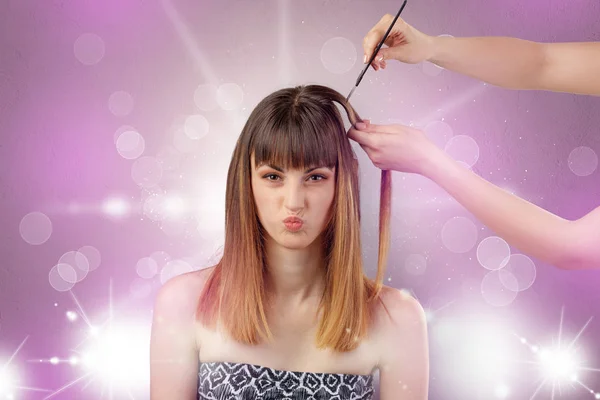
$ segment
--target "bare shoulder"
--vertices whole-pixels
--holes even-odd
[[[375,318],[375,337],[383,352],[389,349],[390,341],[397,344],[401,340],[407,342],[417,340],[421,340],[426,334],[426,319],[424,310],[420,303],[411,295],[407,291],[385,286],[383,286],[380,296],[381,301],[376,303]]]
[[[406,291],[384,286],[381,293],[379,309],[376,314],[377,326],[377,333],[376,346],[378,353],[378,368],[380,372],[380,393],[381,399],[397,399],[399,392],[403,394],[402,399],[427,399],[429,374],[427,326],[424,310],[418,301]]]
[[[152,330],[150,346],[150,370],[151,374],[150,389],[152,399],[169,399],[173,398],[184,399],[195,399],[197,390],[198,344],[195,333],[195,317],[198,300],[207,279],[212,268],[184,274],[171,278],[160,289],[156,297],[153,315]]]
[[[215,266],[179,275],[167,281],[160,289],[156,297],[155,306],[155,316],[171,319],[187,319],[194,316],[200,294],[210,274]]]

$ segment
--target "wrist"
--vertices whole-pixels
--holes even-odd
[[[441,184],[449,176],[453,175],[458,166],[454,160],[448,156],[446,152],[433,144],[431,144],[431,148],[424,160],[422,164],[420,174],[438,184]]]
[[[443,36],[432,36],[429,38],[430,46],[429,56],[427,60],[428,61],[437,65],[444,64],[444,54],[447,52],[446,49],[450,41],[454,39],[454,37],[447,35]]]
[[[427,44],[428,52],[427,50],[425,61],[432,62],[434,62],[432,60],[436,59],[439,51],[439,41],[439,37],[433,36],[425,35],[425,40]]]

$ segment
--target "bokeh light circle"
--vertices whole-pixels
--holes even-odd
[[[476,225],[470,220],[464,217],[453,217],[444,224],[441,234],[442,241],[445,247],[452,252],[457,253],[465,253],[471,250],[476,244],[478,237],[478,233]]]
[[[493,270],[495,271],[490,271],[486,274],[481,283],[481,292],[484,299],[490,305],[497,307],[503,307],[512,303],[516,299],[518,292],[510,290],[504,285],[503,281],[509,282],[513,286],[517,284],[517,280],[510,272],[502,270]],[[504,274],[503,280],[500,279],[500,273]]]
[[[449,124],[443,121],[432,121],[425,126],[424,131],[427,137],[437,146],[441,149],[444,149],[449,140],[454,136],[453,131]]]
[[[194,93],[194,101],[196,105],[200,110],[205,111],[212,111],[218,107],[217,98],[217,93],[218,89],[216,85],[208,84],[200,84],[196,89]]]
[[[499,277],[501,282],[508,290],[517,292],[526,290],[532,286],[535,281],[537,273],[535,264],[528,256],[521,254],[514,254],[510,256],[507,264],[503,269],[499,271]]]
[[[134,105],[134,101],[132,96],[128,92],[124,91],[118,91],[111,94],[109,98],[108,105],[109,109],[113,115],[120,117],[125,116],[131,113],[133,109]]]
[[[24,241],[32,245],[40,245],[46,242],[50,237],[53,230],[50,218],[43,213],[39,212],[31,212],[24,216],[21,220],[19,227],[20,235]]]
[[[86,245],[78,249],[78,252],[84,255],[88,262],[89,271],[92,271],[98,268],[101,262],[101,255],[98,249],[90,245]]]
[[[356,48],[353,42],[343,37],[335,37],[326,41],[321,49],[320,56],[323,66],[330,72],[336,74],[342,74],[351,70],[357,61],[357,53]]]
[[[158,265],[157,261],[150,257],[144,257],[139,260],[136,265],[136,272],[138,276],[144,279],[150,279],[154,277],[158,272]]]
[[[76,274],[72,267],[68,265],[63,265],[57,264],[50,270],[49,275],[49,282],[52,287],[56,290],[60,292],[64,292],[72,289],[76,282],[71,282],[76,280]],[[67,281],[62,278],[59,268],[64,274],[70,267],[71,271],[71,277],[75,277],[75,279],[71,279],[71,281]]]
[[[568,157],[568,165],[570,170],[576,175],[581,177],[590,175],[595,172],[598,166],[598,157],[594,150],[590,148],[585,146],[580,146],[571,151]]]
[[[58,264],[57,265],[57,270],[60,277],[63,281],[69,284],[73,284],[77,283],[77,272],[76,272],[74,267],[69,264],[66,264],[60,263]]]
[[[481,241],[477,248],[477,259],[481,266],[489,270],[498,270],[505,267],[509,260],[511,254],[510,247],[504,239],[496,236],[490,236]]]
[[[158,159],[153,157],[146,156],[136,159],[131,168],[131,177],[136,184],[144,188],[149,188],[158,184],[163,176],[163,172],[162,165]]]
[[[417,276],[422,275],[425,273],[427,265],[427,260],[423,255],[419,254],[410,254],[405,261],[405,269],[407,273]]]
[[[137,129],[130,125],[122,125],[115,131],[113,136],[115,145],[117,142],[117,141],[121,134],[125,133],[123,132],[132,131],[137,132]]]
[[[470,168],[478,161],[480,150],[476,142],[472,137],[465,135],[458,135],[449,139],[445,147],[445,151],[455,160],[464,163]]]
[[[71,270],[67,268],[58,268],[59,273],[64,280],[70,283],[76,283],[82,281],[87,275],[89,271],[89,262],[85,255],[77,251],[70,251],[65,253],[61,256],[59,260],[58,265],[66,265],[70,266],[75,274],[73,282],[71,279]]]
[[[74,55],[82,64],[90,66],[96,64],[102,60],[105,54],[105,44],[102,38],[95,34],[91,33],[86,33],[79,36],[74,43]]]
[[[191,115],[186,118],[184,125],[184,132],[190,139],[197,140],[204,138],[208,134],[209,130],[209,122],[204,116],[200,115]]]
[[[123,158],[132,160],[137,158],[141,156],[145,149],[145,142],[143,137],[136,131],[126,131],[121,133],[117,139],[116,144],[117,150]]]
[[[242,105],[244,97],[244,93],[240,86],[234,83],[226,83],[219,86],[216,94],[217,98],[217,102],[222,109],[229,111],[238,109]]]

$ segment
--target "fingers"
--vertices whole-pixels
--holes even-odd
[[[368,132],[359,130],[352,127],[348,130],[347,134],[348,138],[352,139],[358,143],[362,146],[370,147],[374,145],[374,140],[373,135]]]
[[[367,63],[374,51],[377,46],[383,37],[393,18],[390,14],[385,14],[381,19],[372,29],[368,32],[363,41],[364,57],[363,63]]]
[[[384,52],[382,51],[385,49],[381,49],[371,64],[372,68],[376,71],[380,69],[385,69],[387,65],[386,60],[386,56]]]
[[[389,125],[383,125],[371,124],[369,120],[369,123],[364,125],[355,124],[355,128],[364,132],[369,133],[395,133],[403,130],[407,128],[402,125],[397,124],[393,125],[387,124]]]
[[[374,140],[375,135],[359,131],[355,129],[351,128],[348,132],[348,137],[356,141],[361,147],[365,152],[371,161],[377,166],[375,163],[376,155],[378,152],[375,147],[371,147],[366,143]]]
[[[367,63],[385,33],[385,31],[378,29],[376,25],[372,30],[368,32],[363,41],[363,47],[364,53],[363,64]]]

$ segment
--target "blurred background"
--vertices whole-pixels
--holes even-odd
[[[283,87],[313,83],[331,86],[347,96],[362,68],[362,38],[385,13],[396,14],[402,1],[282,0],[153,0],[60,1],[0,0],[0,338],[0,399],[148,399],[148,350],[154,294],[172,276],[213,265],[223,244],[225,181],[233,146],[250,112],[263,97]],[[393,172],[392,244],[385,284],[409,291],[420,300],[428,316],[431,364],[430,399],[600,399],[600,310],[600,272],[562,271],[512,249],[430,181],[418,176]],[[438,145],[486,179],[564,218],[577,219],[599,205],[600,97],[499,89],[426,63],[411,65],[389,62],[385,71],[369,70],[351,101],[361,116],[375,123],[405,123],[424,129]],[[543,42],[600,41],[600,3],[595,0],[506,0],[501,2],[410,0],[402,18],[429,35],[476,36],[512,36]],[[374,167],[360,147],[352,143],[360,161],[365,271],[374,278],[377,258],[380,171]]]

